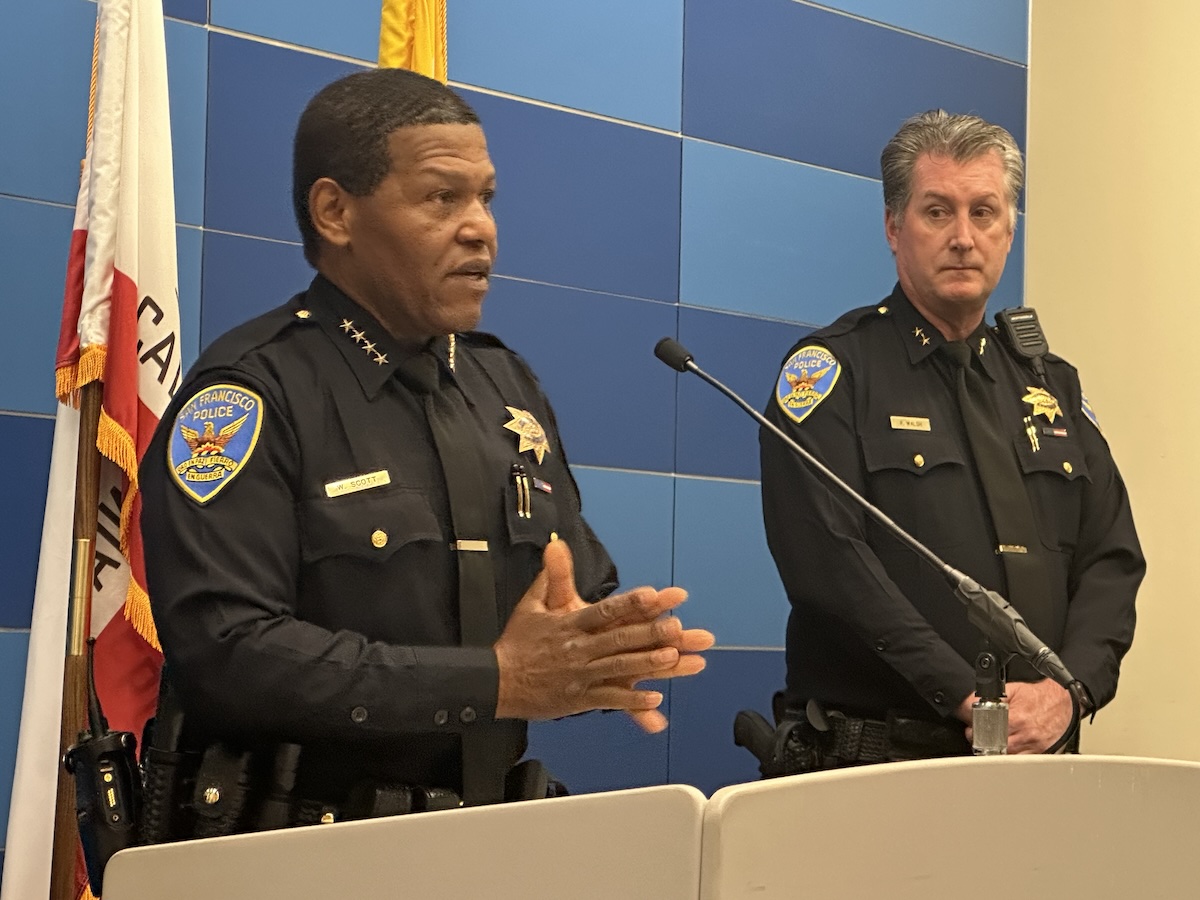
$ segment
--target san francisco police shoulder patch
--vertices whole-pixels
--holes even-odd
[[[192,396],[181,408],[173,423],[168,448],[168,459],[172,475],[178,487],[188,496],[202,504],[212,499],[242,470],[256,447],[263,420],[263,403],[258,394],[238,385],[221,383],[205,387]]]
[[[797,423],[802,422],[834,388],[841,371],[841,365],[836,358],[827,348],[815,344],[799,348],[784,364],[777,383],[776,399],[781,409]]]

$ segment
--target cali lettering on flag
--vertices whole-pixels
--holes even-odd
[[[180,379],[180,346],[175,245],[175,220],[162,0],[99,0],[94,71],[95,100],[69,251],[62,325],[55,363],[55,384],[59,400],[33,615],[17,760],[0,899],[46,898],[49,890],[70,568],[78,410],[69,404],[83,385],[102,380],[103,397],[97,444],[102,457],[90,632],[96,639],[95,660],[97,690],[111,728],[140,736],[145,720],[153,714],[161,657],[147,598],[138,518],[137,464]],[[27,297],[25,303],[52,303],[58,298]],[[86,876],[79,867],[79,894],[86,894]]]

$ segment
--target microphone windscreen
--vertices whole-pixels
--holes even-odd
[[[682,345],[672,338],[668,337],[662,337],[655,346],[654,352],[657,358],[672,368],[680,372],[687,372],[687,363],[692,361],[693,357]]]

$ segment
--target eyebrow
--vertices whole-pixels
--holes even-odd
[[[415,170],[416,174],[427,175],[449,179],[460,180],[466,179],[470,177],[467,173],[459,169],[435,164],[424,164],[416,167]],[[485,180],[494,181],[496,177],[496,172],[494,168],[488,174]]]
[[[945,203],[953,203],[952,199],[948,196],[936,191],[928,190],[915,199],[924,200],[934,200]],[[994,191],[990,191],[983,194],[977,195],[971,198],[970,202],[978,202],[981,200],[999,200],[1002,196]]]

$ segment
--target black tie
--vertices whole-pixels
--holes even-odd
[[[427,351],[402,362],[399,372],[403,381],[422,395],[424,408],[445,479],[450,510],[453,545],[458,565],[460,638],[462,646],[491,647],[500,636],[492,555],[498,548],[489,548],[488,495],[483,486],[478,432],[471,427],[472,411],[457,382],[440,384],[439,360]],[[504,786],[510,742],[505,724],[463,720],[467,726],[461,737],[463,764],[463,802],[470,807],[504,800]]]
[[[1053,618],[1046,564],[1032,509],[1012,441],[1006,437],[982,376],[972,364],[973,351],[964,341],[944,343],[942,350],[957,372],[957,396],[970,445],[988,505],[997,541],[996,551],[1003,561],[1007,583],[1008,599],[1042,640],[1051,640]],[[1015,660],[1009,664],[1009,675],[1025,681],[1039,678],[1030,666]]]

